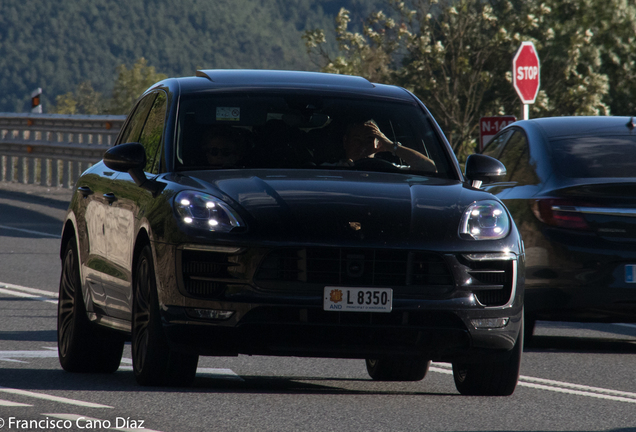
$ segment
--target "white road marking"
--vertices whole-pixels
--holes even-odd
[[[29,351],[0,351],[0,360],[7,361],[20,361],[14,359],[18,358],[57,358],[58,356],[57,351],[49,350],[35,351],[37,350]]]
[[[19,358],[57,358],[57,347],[41,347],[44,349],[40,351],[36,350],[8,351],[0,351],[0,361],[23,363],[29,363],[18,359]]]
[[[0,361],[10,362],[17,363],[29,363],[21,360],[6,358],[0,357]]]
[[[0,229],[3,229],[16,231],[23,232],[31,234],[41,235],[59,239],[62,236],[58,235],[31,230],[12,227],[7,226],[3,225],[0,225]]]
[[[82,425],[89,421],[95,423],[103,424],[107,422],[115,426],[107,429],[114,430],[126,432],[139,432],[141,429],[145,432],[161,432],[143,427],[131,428],[120,428],[116,427],[118,425],[118,421],[106,420],[74,414],[50,413],[44,413],[40,415],[57,418],[63,420],[69,420],[73,422],[77,425]],[[119,417],[119,424],[125,424],[125,420],[123,417]]]
[[[198,367],[197,370],[197,374],[202,374],[210,376],[216,379],[225,379],[232,380],[243,381],[245,380],[233,371],[234,370],[223,368],[206,368]]]
[[[0,406],[9,407],[29,407],[34,405],[15,402],[6,400],[0,399]]]
[[[36,295],[25,292],[18,290],[17,286],[7,285],[9,284],[0,284],[0,293],[28,299],[35,300],[57,305],[59,301],[51,299],[57,297],[50,292],[42,290],[38,290],[40,295]]]
[[[636,403],[636,393],[627,392],[588,386],[552,380],[520,375],[518,385],[521,386],[544,390],[563,393],[602,399],[632,403]],[[448,364],[436,363],[432,363],[436,366],[431,366],[429,370],[435,372],[452,375],[452,366]]]
[[[32,288],[23,286],[0,282],[0,288],[14,289],[15,290],[22,291],[34,294],[38,294],[42,296],[49,297],[58,298],[58,292],[54,292],[45,290]]]
[[[583,391],[564,388],[531,383],[521,381],[521,376],[518,385],[528,387],[556,392],[571,394],[596,398],[610,400],[626,402],[632,403],[636,403],[636,399],[628,398],[624,397],[612,396],[605,394],[594,393],[589,391]]]
[[[92,408],[114,408],[111,406],[103,405],[94,403],[50,395],[17,389],[8,388],[4,387],[0,387],[0,392],[12,394],[57,402],[74,405]]]
[[[601,388],[569,383],[565,382],[546,379],[531,377],[521,375],[520,380],[527,381],[542,384],[550,385],[554,386],[594,392],[611,394],[612,395],[625,396],[631,398],[636,402],[636,393],[627,392]]]

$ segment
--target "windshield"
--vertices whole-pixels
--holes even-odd
[[[414,173],[452,178],[456,176],[440,139],[426,113],[418,105],[357,98],[334,97],[312,94],[243,93],[237,94],[208,93],[184,97],[180,105],[177,153],[177,170],[276,168],[311,169],[348,169]]]
[[[634,168],[636,164],[636,136],[586,136],[582,137],[554,140],[550,140],[550,147],[555,165],[559,167],[561,174],[570,178],[605,177],[611,178],[628,177],[634,177]]]

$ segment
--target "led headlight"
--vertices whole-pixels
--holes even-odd
[[[510,220],[504,208],[499,202],[490,200],[474,202],[466,209],[461,221],[459,229],[459,233],[462,237],[477,240],[495,240],[503,238],[507,236],[510,230]]]
[[[197,229],[219,232],[228,232],[235,228],[244,226],[243,222],[237,213],[221,200],[208,194],[194,191],[182,191],[176,195],[174,205],[175,211],[180,222]]]

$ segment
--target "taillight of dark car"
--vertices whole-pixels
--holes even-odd
[[[544,199],[539,199],[532,202],[532,211],[539,220],[547,225],[576,230],[583,230],[588,231],[590,228],[582,212],[580,212],[579,207],[589,205],[586,203],[557,198],[548,198]]]

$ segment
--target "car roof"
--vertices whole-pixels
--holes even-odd
[[[595,135],[625,135],[636,134],[636,118],[625,116],[567,116],[565,117],[554,117],[538,118],[525,121],[518,123],[526,123],[531,124],[540,128],[548,139],[554,139]]]
[[[404,101],[415,102],[411,94],[402,88],[395,86],[372,83],[363,77],[315,72],[271,70],[198,70],[195,77],[189,77],[177,78],[182,94],[211,90],[225,89],[248,90],[298,90],[319,91],[332,94],[337,93],[346,93],[364,96],[397,99]]]

